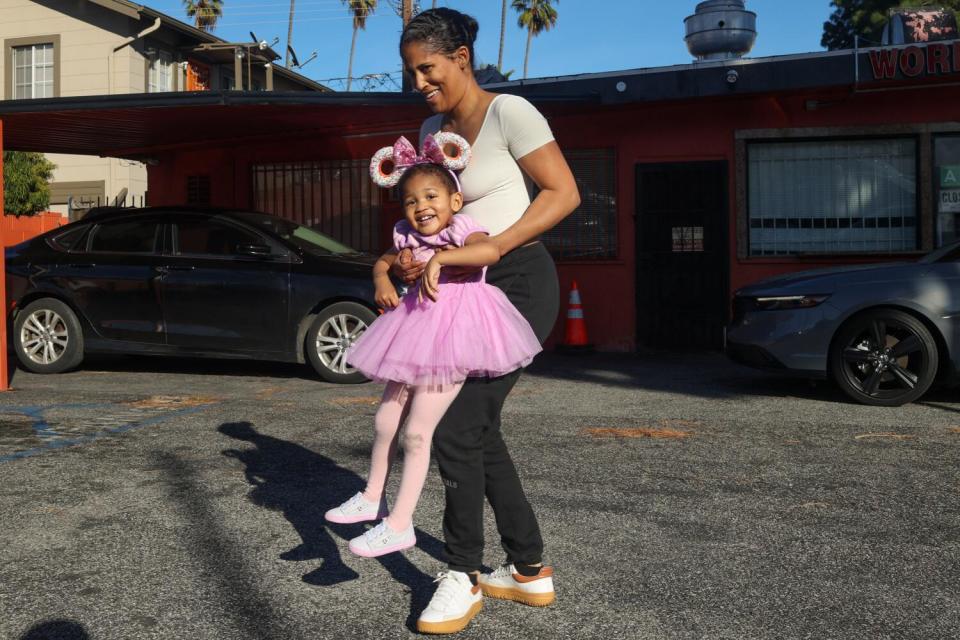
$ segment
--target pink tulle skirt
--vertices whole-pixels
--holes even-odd
[[[468,377],[497,377],[528,365],[542,349],[531,327],[500,289],[481,281],[467,282],[441,282],[437,301],[418,301],[416,286],[401,299],[399,305],[380,316],[353,345],[347,353],[347,362],[372,380],[400,382],[418,386],[435,386],[461,382]]]

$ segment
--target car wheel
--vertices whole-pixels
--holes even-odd
[[[880,406],[899,406],[916,400],[930,388],[937,374],[939,357],[935,339],[923,323],[908,313],[893,309],[878,309],[855,317],[841,327],[834,341],[830,356],[831,374],[845,393],[861,404]]]
[[[43,298],[29,304],[19,312],[14,323],[13,344],[18,360],[25,369],[37,373],[59,373],[78,366],[83,358],[83,334],[76,315],[65,303],[52,298]]]
[[[339,302],[322,309],[315,319],[307,333],[305,348],[307,357],[318,374],[326,381],[337,383],[358,383],[366,381],[366,377],[346,363],[346,351],[377,317],[373,311],[359,303],[349,302]]]

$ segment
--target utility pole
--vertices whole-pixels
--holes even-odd
[[[413,0],[402,0],[402,10],[401,15],[404,29],[412,18],[413,10]],[[408,74],[402,70],[402,92],[406,93],[413,90]]]
[[[287,47],[284,66],[289,68],[291,43],[292,39],[293,26],[294,10],[295,0],[290,0],[290,5],[288,27]]]

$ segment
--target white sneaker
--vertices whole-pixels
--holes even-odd
[[[364,557],[376,557],[410,548],[417,543],[412,523],[403,532],[395,532],[384,520],[375,527],[371,528],[362,535],[351,540],[348,547],[354,554]]]
[[[439,584],[430,602],[417,621],[417,630],[422,633],[439,634],[451,634],[463,630],[482,607],[482,593],[479,585],[473,586],[467,573],[450,570],[438,574],[435,582]]]
[[[363,493],[359,492],[341,505],[326,512],[325,519],[331,523],[348,524],[379,520],[388,514],[385,498],[381,499],[380,503],[369,502],[363,497]]]
[[[555,594],[553,582],[553,570],[549,567],[542,567],[536,576],[527,577],[517,573],[513,564],[505,564],[488,574],[481,574],[478,581],[484,595],[495,598],[511,600],[532,606],[544,607],[552,604],[555,599]]]

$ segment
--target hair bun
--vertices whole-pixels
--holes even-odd
[[[479,29],[479,24],[476,19],[469,15],[461,13],[461,26],[464,31],[468,41],[472,44],[476,41]]]

